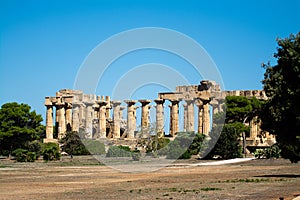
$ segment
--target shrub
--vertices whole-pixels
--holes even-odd
[[[278,144],[275,144],[265,149],[258,149],[253,153],[255,157],[259,159],[262,158],[270,159],[271,158],[279,158],[280,156],[281,149],[279,148]]]
[[[36,140],[31,142],[30,142],[26,144],[28,151],[33,152],[35,152],[36,156],[36,159],[38,159],[41,154],[42,150],[42,143],[40,141]]]
[[[105,146],[102,142],[95,140],[84,140],[82,141],[85,147],[89,154],[98,155],[104,154],[106,153],[105,150]]]
[[[12,155],[16,157],[17,162],[34,162],[36,159],[36,154],[35,152],[31,152],[25,149],[22,149],[20,148],[13,151]]]
[[[26,162],[26,159],[28,150],[19,148],[15,150],[12,152],[12,155],[16,157],[17,162]]]
[[[54,143],[50,143],[52,142],[48,143],[45,143],[43,146],[42,151],[43,159],[46,161],[52,161],[59,160],[61,156],[58,144]]]
[[[184,159],[189,159],[191,156],[189,150],[188,150],[194,138],[195,134],[194,132],[179,132],[174,140],[175,141],[170,142],[169,147],[168,145],[167,157],[165,158],[170,159],[179,159],[177,158]]]
[[[106,157],[131,157],[132,155],[129,147],[127,146],[110,146],[106,155]]]
[[[136,150],[132,151],[132,159],[135,161],[139,161],[141,157],[141,154],[139,150]]]

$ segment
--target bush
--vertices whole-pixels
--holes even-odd
[[[30,142],[26,144],[26,146],[28,150],[28,151],[33,152],[35,152],[36,156],[36,158],[37,160],[40,156],[42,152],[42,143],[37,140]]]
[[[42,152],[43,158],[46,161],[52,161],[59,160],[61,156],[58,144],[54,143],[50,143],[52,142],[43,144]]]
[[[31,152],[25,149],[22,149],[21,148],[14,150],[12,153],[12,155],[16,157],[17,162],[34,162],[36,159],[36,154],[35,152]]]
[[[127,146],[110,146],[106,155],[106,157],[131,157],[132,155],[132,154],[129,147]]]
[[[259,159],[262,158],[270,159],[271,158],[278,158],[280,157],[280,153],[281,151],[278,145],[276,144],[272,145],[272,146],[265,149],[255,149],[257,150],[253,153],[255,157]]]
[[[82,141],[85,147],[89,154],[95,155],[99,155],[107,153],[105,151],[105,146],[102,142],[95,140],[84,140]]]
[[[193,140],[194,140],[195,134],[194,132],[179,132],[174,140],[175,141],[170,142],[169,147],[168,145],[167,157],[165,158],[170,159],[187,159],[191,158],[191,154],[190,154],[189,150],[188,150]]]
[[[79,136],[78,132],[72,131],[70,132],[66,132],[66,134],[60,141],[60,142],[62,145],[62,151],[66,152],[67,153],[72,156],[75,155],[89,155],[90,153]],[[92,140],[85,140],[88,146],[90,144]]]
[[[141,157],[141,154],[139,150],[136,150],[132,151],[132,159],[135,161],[139,161]]]

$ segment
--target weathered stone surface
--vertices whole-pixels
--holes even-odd
[[[55,140],[53,138],[54,132],[53,128],[55,122],[59,140],[64,136],[66,131],[82,131],[86,132],[86,137],[98,139],[105,138],[109,138],[134,140],[135,132],[137,128],[136,119],[136,111],[139,107],[134,105],[138,102],[134,100],[126,100],[127,108],[121,106],[122,101],[111,101],[110,96],[97,96],[93,94],[84,94],[82,91],[76,90],[63,89],[58,91],[54,97],[45,97],[46,115],[46,137],[45,142]],[[223,111],[222,106],[225,102],[226,95],[239,96],[244,96],[248,98],[255,97],[259,99],[267,99],[264,91],[258,90],[249,90],[221,91],[220,86],[213,81],[204,80],[198,85],[191,85],[177,86],[175,92],[158,93],[158,99],[154,100],[156,104],[156,131],[159,137],[163,137],[165,129],[164,118],[164,105],[165,100],[171,101],[170,108],[169,134],[173,137],[179,131],[179,105],[183,105],[184,125],[183,131],[194,131],[195,126],[194,103],[197,107],[197,112],[196,119],[198,123],[197,132],[208,135],[211,128],[211,119],[213,115]],[[260,124],[254,119],[249,123],[250,129],[250,136],[246,139],[249,144],[258,144],[265,143],[270,144],[275,142],[275,137],[267,133],[261,136]],[[141,123],[142,131],[149,130],[150,124],[150,115],[149,113],[151,100],[138,100],[141,104]],[[127,109],[127,120],[122,120],[122,113],[123,109]],[[112,119],[110,111],[113,107],[113,112]],[[186,104],[179,104],[182,100]],[[210,114],[210,106],[213,108]]]
[[[164,110],[163,103],[164,105],[164,100],[160,99],[155,99],[157,100],[154,100],[156,104],[156,133],[157,133],[159,138],[163,137],[164,135]]]

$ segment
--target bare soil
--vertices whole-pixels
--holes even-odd
[[[209,199],[227,199],[229,200],[244,199],[274,200],[282,197],[286,200],[292,199],[300,195],[300,164],[292,164],[287,160],[282,159],[274,160],[254,160],[242,163],[213,166],[189,166],[190,163],[207,162],[193,159],[186,161],[178,161],[177,164],[173,164],[154,172],[146,173],[126,173],[115,170],[103,165],[99,165],[97,161],[90,157],[76,157],[72,160],[65,158],[62,161],[45,163],[42,161],[34,163],[18,163],[5,159],[0,159],[0,199],[116,199]]]

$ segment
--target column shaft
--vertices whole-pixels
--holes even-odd
[[[120,109],[121,101],[114,101],[112,102],[113,106],[113,138],[120,138],[120,121],[121,123],[120,114]]]
[[[49,139],[53,139],[53,108],[52,104],[50,105],[46,105],[47,109],[46,118],[46,138]]]
[[[158,99],[157,100],[153,100],[155,101],[157,105],[156,106],[156,132],[159,138],[164,136],[164,108],[163,106],[164,100]]]

